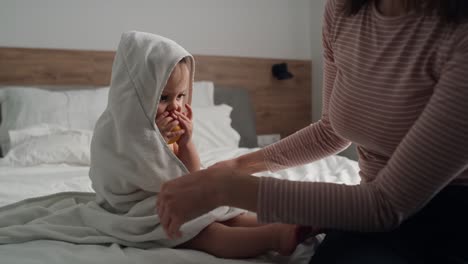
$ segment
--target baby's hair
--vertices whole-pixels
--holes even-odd
[[[184,57],[178,62],[181,63],[186,64],[187,62],[187,61],[186,57]]]

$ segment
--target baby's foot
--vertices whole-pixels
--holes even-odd
[[[287,256],[291,255],[294,251],[299,243],[300,243],[299,238],[300,227],[296,225],[282,224],[278,224],[278,234],[277,239],[278,239],[276,251],[282,255]]]

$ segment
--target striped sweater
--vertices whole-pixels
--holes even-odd
[[[260,180],[258,207],[259,220],[265,222],[279,221],[340,230],[365,231],[382,231],[394,228],[419,210],[447,185],[468,185],[468,24],[447,25],[435,15],[422,15],[414,11],[398,17],[383,16],[372,3],[353,16],[347,16],[343,13],[342,0],[329,0],[325,8],[323,30],[324,64],[323,105],[321,120],[262,150],[267,168],[274,171],[311,162],[339,152],[354,142],[358,149],[361,184],[354,186],[312,182],[302,183],[265,177]]]

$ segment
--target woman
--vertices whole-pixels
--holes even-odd
[[[325,8],[323,34],[324,58],[324,102],[321,120],[274,144],[256,152],[231,160],[225,161],[205,170],[163,184],[158,207],[162,217],[161,221],[168,233],[177,235],[181,224],[220,205],[229,205],[257,212],[260,221],[269,222],[277,221],[313,226],[326,231],[326,238],[312,259],[313,263],[410,263],[456,263],[468,260],[467,245],[458,241],[468,236],[468,143],[468,2],[463,0],[329,0]],[[352,142],[356,143],[359,155],[361,184],[354,186],[314,182],[295,182],[264,177],[256,178],[249,174],[267,170],[274,171],[311,162],[336,153],[347,147]]]

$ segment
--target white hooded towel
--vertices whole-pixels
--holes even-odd
[[[186,58],[191,68],[191,79],[189,92],[186,99],[189,104],[191,97],[194,68],[194,59],[188,52],[172,40],[152,34],[132,31],[123,34],[113,64],[111,86],[109,94],[108,106],[96,124],[91,147],[91,162],[90,175],[95,193],[62,193],[26,200],[0,208],[0,244],[18,243],[40,239],[59,240],[73,243],[96,244],[118,243],[122,245],[142,248],[159,247],[173,247],[191,239],[212,222],[226,220],[240,214],[241,210],[225,207],[218,208],[183,225],[181,230],[183,234],[181,238],[173,240],[168,239],[159,222],[155,207],[158,193],[163,182],[189,173],[186,168],[167,146],[154,122],[160,96],[173,69],[182,58]]]

